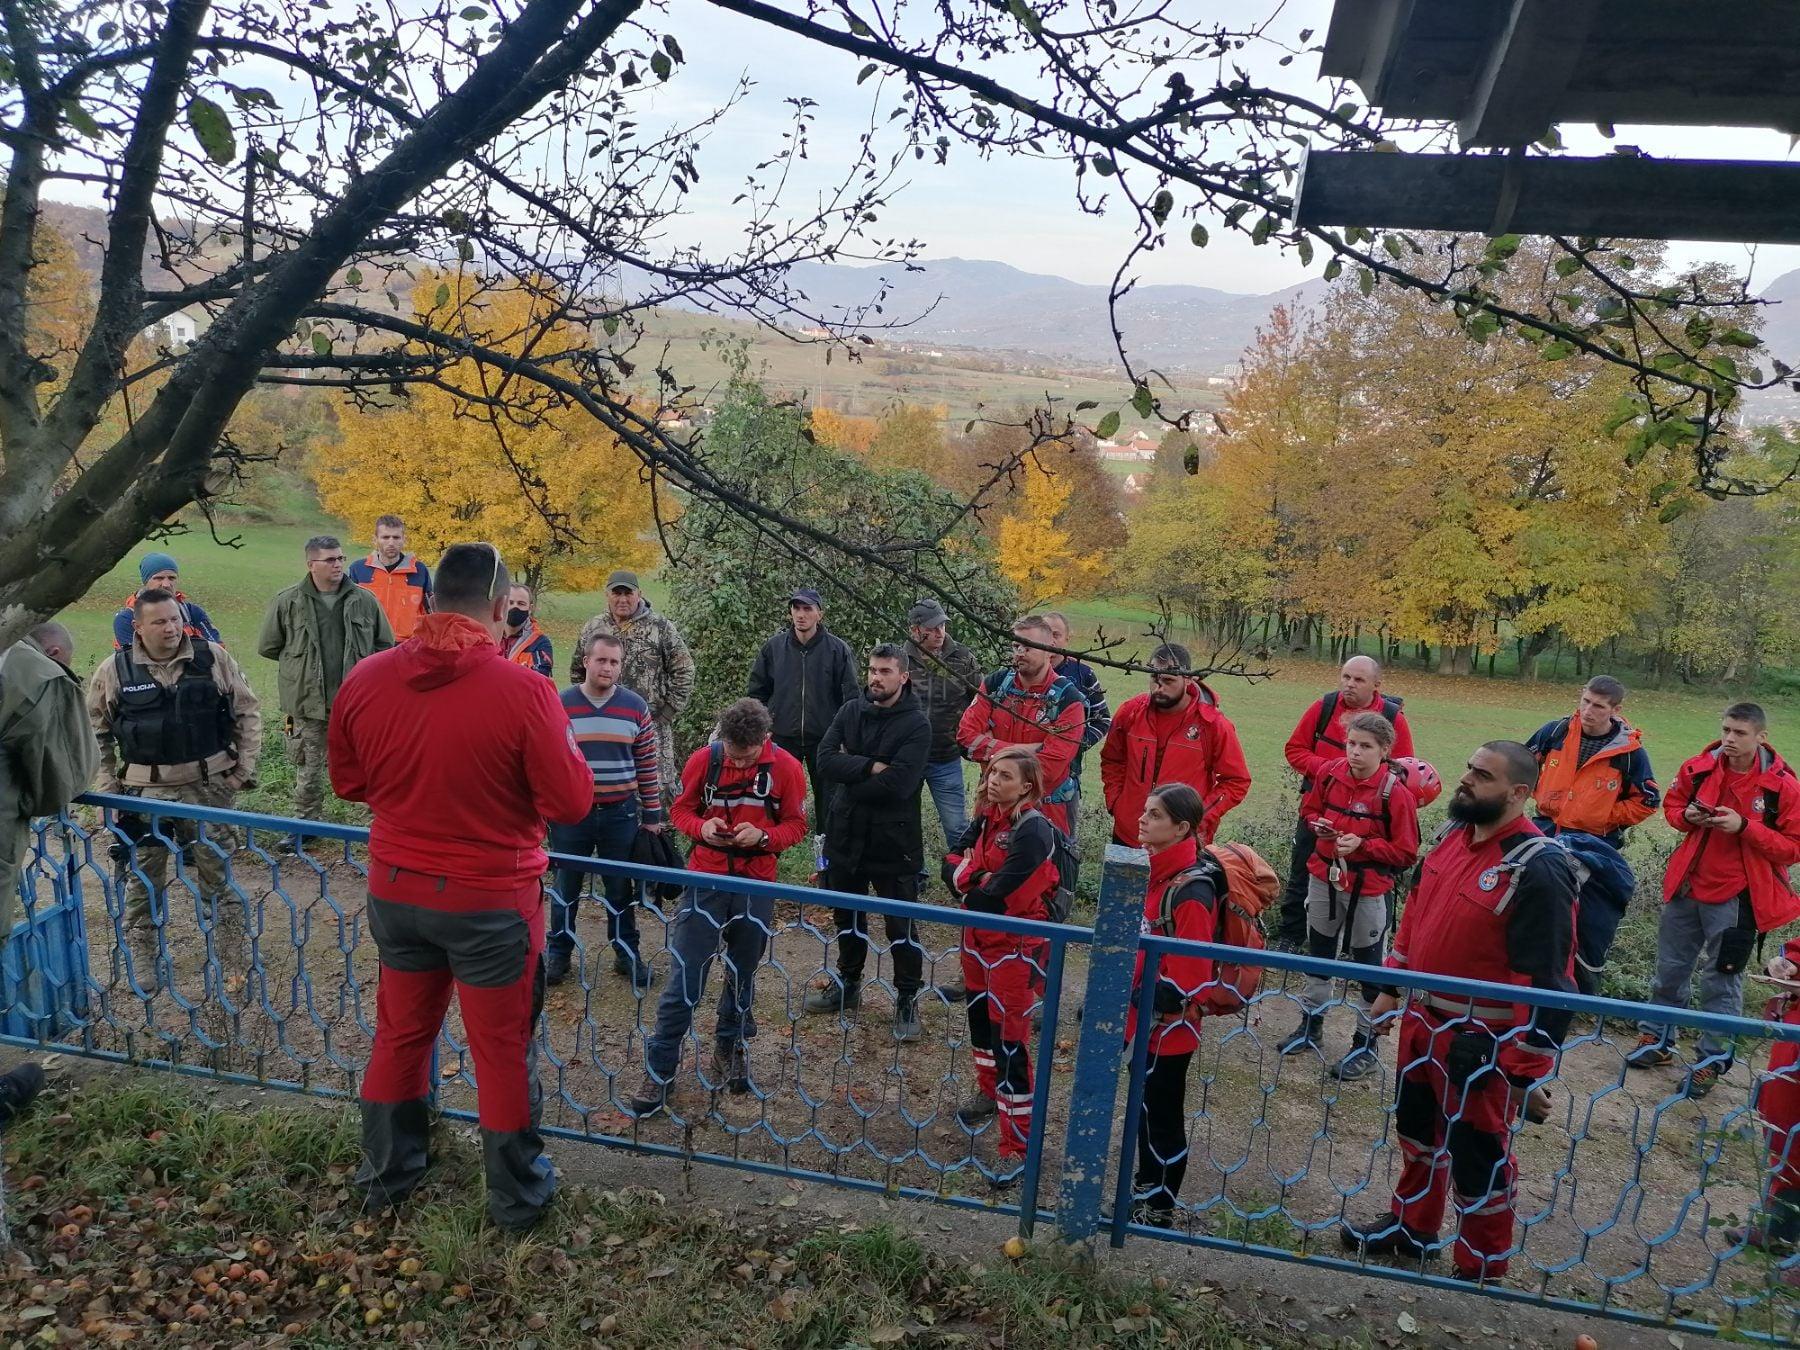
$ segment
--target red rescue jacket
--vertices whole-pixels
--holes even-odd
[[[1305,779],[1311,779],[1342,754],[1345,743],[1344,725],[1349,718],[1362,711],[1381,711],[1389,705],[1377,690],[1374,702],[1367,708],[1351,709],[1335,691],[1315,700],[1298,722],[1285,747],[1285,756],[1291,767]],[[1414,748],[1408,721],[1397,700],[1391,700],[1391,709],[1396,738],[1389,757],[1396,759],[1413,756]]]
[[[1081,748],[1089,710],[1073,682],[1051,669],[1040,684],[1030,687],[1010,669],[988,675],[960,720],[957,739],[971,760],[982,764],[998,751],[1011,745],[1023,745],[1037,750],[1042,769],[1046,804],[1061,805],[1075,795],[1070,770]]]
[[[1152,855],[1141,930],[1144,934],[1160,934],[1186,940],[1210,942],[1215,939],[1218,882],[1194,878],[1182,887],[1189,898],[1177,898],[1173,908],[1174,933],[1163,934],[1162,919],[1165,893],[1181,874],[1199,867],[1199,843],[1190,839]],[[1207,956],[1165,953],[1159,965],[1158,980],[1184,1000],[1179,1019],[1159,1022],[1150,1034],[1150,1054],[1171,1055],[1191,1052],[1199,1047],[1201,1022],[1200,994],[1213,977],[1213,960]],[[1134,995],[1128,1015],[1126,1040],[1129,1045],[1136,1029],[1137,991],[1141,989],[1145,955],[1138,951],[1133,980]],[[1219,873],[1208,867],[1206,876],[1216,878]]]
[[[696,872],[772,881],[776,879],[778,854],[800,842],[808,832],[805,777],[798,760],[769,739],[755,765],[743,770],[732,765],[717,744],[703,746],[688,758],[681,775],[681,789],[670,811],[673,824],[692,841],[687,867]],[[766,831],[767,840],[744,848],[703,843],[700,833],[706,820],[719,820],[732,829],[747,822]],[[716,774],[712,771],[715,754],[719,761]]]
[[[1234,724],[1221,712],[1216,695],[1204,683],[1188,683],[1188,707],[1163,713],[1152,706],[1148,693],[1128,699],[1116,713],[1101,751],[1101,774],[1105,803],[1112,817],[1114,838],[1133,847],[1139,846],[1138,822],[1150,789],[1167,782],[1181,782],[1193,787],[1204,799],[1203,844],[1212,842],[1223,816],[1246,799],[1252,780]]]
[[[1014,811],[989,806],[974,819],[964,836],[960,851],[948,855],[959,893],[967,897],[971,891],[998,892],[999,912],[1012,917],[1042,920],[1048,919],[1048,900],[1061,882],[1053,851],[1022,877],[1010,877],[1008,863],[1016,872],[1019,861],[1012,856],[1016,821]],[[1021,940],[1015,935],[971,930],[975,939],[1015,944]],[[963,907],[996,912],[984,905],[972,905],[966,897]]]
[[[1382,895],[1392,889],[1397,873],[1417,860],[1419,841],[1416,798],[1387,763],[1365,780],[1354,779],[1346,759],[1338,759],[1318,774],[1300,806],[1300,817],[1306,824],[1323,817],[1337,830],[1362,836],[1362,844],[1341,861],[1347,874],[1342,889],[1356,895]],[[1311,876],[1328,880],[1332,864],[1340,860],[1330,840],[1320,838],[1306,863]]]
[[[592,809],[593,781],[553,684],[503,659],[491,634],[461,614],[423,617],[412,639],[358,662],[346,677],[332,708],[328,732],[330,775],[338,797],[367,803],[372,810],[368,888],[373,896],[432,908],[523,907],[537,904],[546,863],[545,822],[578,823]]]
[[[1672,899],[1700,859],[1703,848],[1740,847],[1758,932],[1768,933],[1800,917],[1800,900],[1788,879],[1788,869],[1800,860],[1800,782],[1773,747],[1763,747],[1756,767],[1741,779],[1736,801],[1722,801],[1724,779],[1718,742],[1683,764],[1663,803],[1666,821],[1684,835],[1665,871],[1664,901]],[[1683,814],[1691,800],[1710,806],[1730,806],[1744,816],[1745,828],[1737,837],[1687,823]]]

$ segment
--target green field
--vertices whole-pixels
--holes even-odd
[[[182,564],[182,589],[208,609],[260,695],[271,701],[264,714],[272,738],[264,756],[260,788],[240,801],[248,809],[283,812],[292,776],[279,743],[274,666],[254,653],[255,638],[269,597],[302,576],[302,543],[309,534],[337,527],[323,519],[316,525],[246,525],[239,528],[237,547],[220,546],[202,532],[173,539],[166,547]],[[1227,835],[1250,842],[1285,869],[1297,786],[1283,759],[1282,746],[1306,706],[1335,681],[1335,668],[1315,661],[1282,658],[1264,679],[1219,678],[1213,682],[1227,713],[1237,725],[1255,782],[1250,797],[1227,821]],[[1419,752],[1453,782],[1470,750],[1486,739],[1526,737],[1544,722],[1572,710],[1575,681],[1538,682],[1437,675],[1404,666],[1389,671],[1384,689],[1404,698]],[[1725,694],[1645,691],[1631,696],[1627,711],[1644,734],[1660,779],[1666,785],[1681,762],[1713,740]],[[1658,818],[1635,832],[1630,852],[1640,876],[1640,898],[1622,931],[1613,991],[1639,995],[1654,943],[1654,901],[1674,833]],[[78,637],[77,665],[85,675],[108,649],[111,616],[136,584],[136,552],[63,616]],[[1070,604],[1079,642],[1116,641],[1115,656],[1143,655],[1154,614],[1137,599]],[[559,676],[579,625],[603,605],[599,592],[547,594],[540,618],[556,646]],[[1081,835],[1086,857],[1101,857],[1108,836],[1103,811],[1098,809],[1098,765],[1090,754]],[[1114,707],[1145,686],[1142,675],[1101,670]],[[1099,868],[1083,871],[1083,892],[1091,897]],[[1425,817],[1428,831],[1442,818],[1442,800]],[[1779,746],[1786,735],[1778,710],[1772,737]],[[341,534],[353,558],[368,547]],[[357,819],[359,809],[338,808],[338,819]],[[927,831],[936,836],[935,815],[927,809]],[[654,602],[659,588],[653,578],[647,585]]]

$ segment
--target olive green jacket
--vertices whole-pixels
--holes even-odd
[[[0,655],[0,947],[5,943],[15,920],[21,866],[30,847],[32,817],[57,813],[88,787],[99,764],[98,748],[86,716],[82,687],[76,676],[30,641],[24,639]]]
[[[322,650],[318,631],[317,608],[311,599],[316,590],[310,576],[278,593],[267,609],[258,641],[260,655],[278,661],[279,700],[282,711],[290,717],[326,720],[329,714]],[[391,624],[374,595],[347,580],[340,584],[347,590],[335,612],[344,629],[342,668],[337,683],[361,659],[395,645]]]

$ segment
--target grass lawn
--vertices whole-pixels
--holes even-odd
[[[1051,1247],[978,1261],[943,1253],[903,1227],[830,1222],[798,1212],[790,1195],[772,1213],[718,1207],[735,1200],[716,1171],[696,1177],[701,1198],[672,1198],[644,1189],[598,1192],[566,1184],[543,1227],[527,1238],[507,1238],[484,1222],[479,1151],[460,1129],[439,1129],[428,1181],[397,1215],[364,1216],[349,1180],[359,1152],[355,1109],[321,1102],[246,1107],[211,1103],[171,1076],[119,1074],[50,1095],[6,1137],[15,1245],[0,1258],[0,1335],[7,1344],[334,1347],[360,1343],[466,1347],[826,1347],[909,1343],[1049,1347],[1224,1347],[1298,1344],[1277,1318],[1229,1310],[1214,1290],[1180,1291],[1166,1278],[1127,1278],[1078,1266]]]

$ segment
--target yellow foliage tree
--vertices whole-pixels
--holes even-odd
[[[636,456],[584,413],[516,387],[505,391],[508,408],[497,412],[478,398],[497,393],[494,374],[464,361],[443,371],[443,384],[479,396],[475,400],[436,386],[415,386],[404,400],[377,410],[345,408],[340,415],[342,437],[317,447],[309,464],[325,509],[371,532],[375,516],[392,512],[407,521],[410,545],[429,556],[453,542],[481,539],[495,544],[513,571],[534,586],[592,590],[616,567],[645,567],[655,560],[649,492]],[[483,345],[519,353],[529,347],[537,360],[554,364],[557,354],[589,345],[584,334],[554,320],[555,298],[542,289],[512,283],[488,289],[477,278],[426,273],[414,288],[414,306],[442,328],[447,307],[453,310],[455,327]]]
[[[996,559],[1002,573],[1014,584],[1028,608],[1073,593],[1104,569],[1107,561],[1102,553],[1074,551],[1071,547],[1071,534],[1063,519],[1073,491],[1072,483],[1034,457],[1026,463],[1023,489],[1013,498],[1013,509],[999,520],[996,542]]]
[[[815,438],[822,444],[830,448],[859,455],[868,455],[880,427],[874,419],[843,413],[828,407],[820,406],[812,409],[809,421]]]

